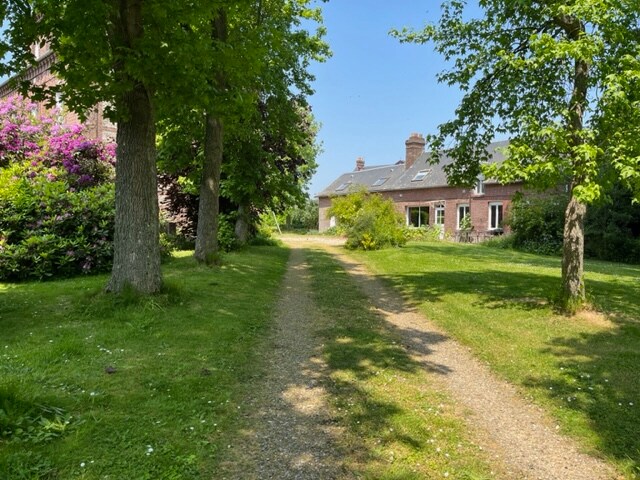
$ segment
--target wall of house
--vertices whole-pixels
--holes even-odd
[[[444,205],[444,228],[446,233],[452,236],[456,235],[458,224],[458,206],[462,204],[468,204],[472,224],[476,233],[482,234],[491,232],[489,221],[491,203],[502,203],[503,219],[507,216],[513,197],[517,191],[523,191],[522,184],[501,185],[497,184],[485,184],[485,193],[479,195],[474,193],[474,189],[466,189],[454,187],[445,187],[387,192],[380,192],[384,197],[392,199],[398,211],[406,218],[407,207],[429,207],[429,225],[435,225],[436,206]],[[331,204],[330,198],[322,196],[319,200],[319,230],[323,231],[329,228],[330,220],[326,213]],[[509,231],[506,225],[504,231]]]

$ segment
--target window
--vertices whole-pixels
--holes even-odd
[[[469,226],[464,225],[462,227],[461,224],[465,218],[470,216],[470,209],[469,204],[460,204],[459,206],[458,204],[457,215],[457,229],[465,228]]]
[[[348,188],[351,184],[351,182],[346,182],[344,183],[343,183],[335,189],[337,190],[335,191],[342,191]]]
[[[374,187],[381,186],[390,178],[388,177],[382,177],[375,181],[372,186]]]
[[[489,230],[494,230],[502,228],[503,216],[503,206],[501,202],[495,202],[489,204]]]
[[[413,182],[422,181],[431,171],[431,169],[424,169],[426,170],[421,170],[415,175],[411,181]]]
[[[474,190],[475,195],[484,195],[485,193],[485,188],[484,179],[480,176],[477,180]]]
[[[407,225],[418,227],[424,226],[429,224],[429,207],[407,207]]]
[[[444,225],[445,213],[445,209],[444,205],[437,205],[435,208],[435,224],[438,225]]]

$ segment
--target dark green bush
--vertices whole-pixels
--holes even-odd
[[[519,195],[514,198],[507,223],[511,227],[513,246],[518,249],[533,253],[549,255],[557,255],[561,253],[563,240],[564,220],[564,213],[568,200],[567,195],[560,195],[529,197]]]
[[[376,194],[369,194],[363,191],[358,191],[342,197],[337,197],[333,199],[329,214],[336,217],[338,224],[338,231],[347,236],[346,247],[352,249],[375,250],[388,247],[405,245],[407,239],[405,232],[403,218],[395,209],[393,201]]]
[[[607,201],[591,206],[587,210],[587,215],[585,223],[585,255],[594,258],[631,263],[640,263],[640,204],[633,203],[630,191],[620,185],[614,185],[608,193]]]

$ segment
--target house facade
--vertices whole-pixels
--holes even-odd
[[[87,138],[110,142],[115,142],[117,126],[104,116],[105,103],[96,104],[86,115],[86,120],[81,121],[78,115],[65,109],[62,98],[57,95],[55,105],[60,112],[60,123],[64,125],[73,125],[82,124],[84,128],[84,134]],[[45,43],[32,45],[31,50],[37,62],[26,71],[22,78],[37,86],[54,86],[62,82],[50,71],[56,60],[55,53],[51,50],[49,44]],[[0,100],[14,95],[19,95],[15,84],[9,80],[0,85]],[[43,103],[38,103],[36,114],[42,114],[49,108]]]
[[[443,167],[454,160],[448,157],[442,158],[439,164],[432,166],[429,162],[431,155],[425,151],[425,139],[420,135],[414,132],[405,143],[405,160],[393,164],[369,167],[365,166],[364,159],[358,157],[354,171],[342,175],[318,195],[319,205],[319,230],[324,231],[335,225],[335,219],[327,215],[333,197],[346,194],[355,189],[364,188],[371,193],[378,193],[394,202],[397,210],[403,215],[407,226],[439,226],[443,233],[453,238],[460,238],[464,234],[465,239],[475,241],[502,233],[506,228],[503,223],[515,193],[523,190],[523,183],[500,184],[496,181],[480,178],[474,188],[465,188],[449,185]],[[504,158],[502,150],[509,142],[505,141],[487,146],[493,162],[501,162]],[[467,228],[470,223],[473,228],[470,235]]]

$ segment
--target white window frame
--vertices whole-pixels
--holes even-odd
[[[406,226],[412,226],[411,219],[411,209],[419,209],[418,213],[419,217],[418,222],[420,227],[429,225],[430,218],[429,217],[430,213],[430,209],[428,205],[420,205],[416,206],[406,206]]]
[[[423,180],[431,173],[431,169],[425,169],[417,172],[415,176],[413,177],[411,181],[414,182],[422,181]]]
[[[437,225],[444,226],[445,222],[445,205],[440,204],[435,206],[434,213],[434,224]],[[440,213],[442,213],[441,218],[441,222],[439,221],[440,219]]]
[[[490,202],[488,207],[489,211],[488,220],[488,230],[492,231],[497,230],[502,228],[502,223],[504,219],[504,207],[503,202]],[[496,213],[500,210],[499,218],[494,218],[494,210]],[[498,211],[498,206],[500,208]]]
[[[470,204],[468,203],[464,203],[462,204],[458,204],[457,207],[457,229],[460,230],[460,224],[462,220],[465,216],[470,216]],[[465,209],[466,213],[463,215],[461,215],[461,209]]]
[[[485,193],[485,187],[484,178],[482,177],[478,177],[476,184],[474,188],[474,194],[477,195],[484,195]]]

